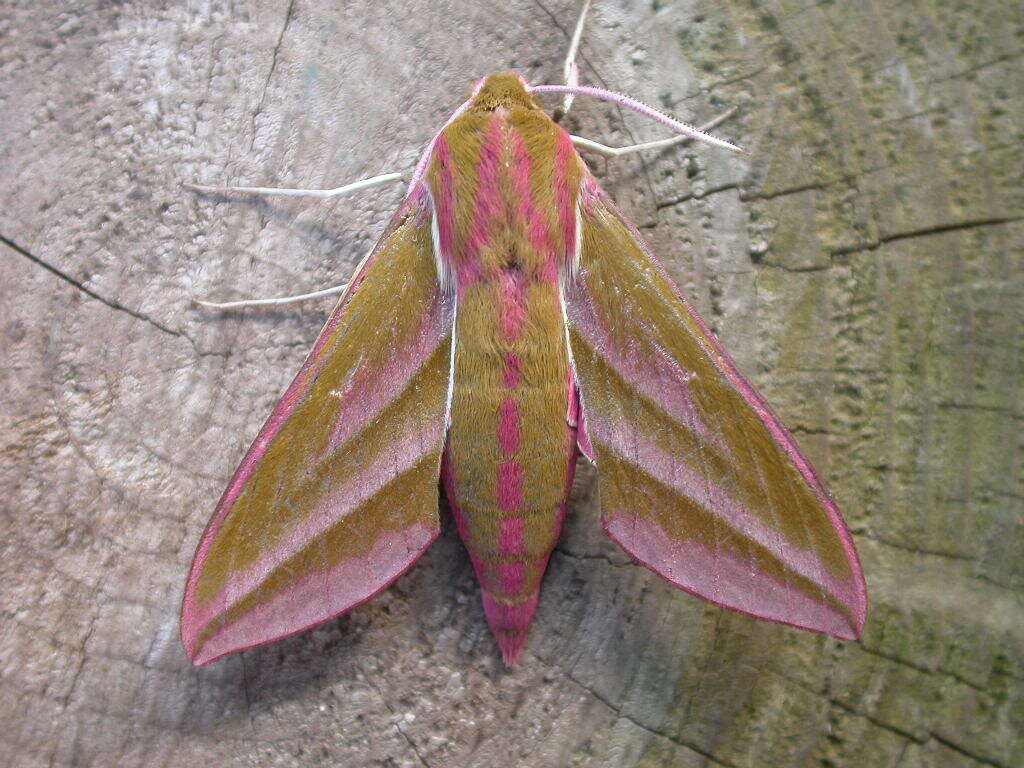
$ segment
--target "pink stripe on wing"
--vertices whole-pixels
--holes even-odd
[[[377,595],[407,571],[436,538],[438,530],[424,524],[414,524],[403,529],[382,533],[364,556],[347,558],[328,570],[314,572],[215,631],[197,651],[200,632],[205,625],[190,617],[183,624],[183,640],[194,665],[205,665],[227,654],[260,645],[295,634],[356,607]]]
[[[395,352],[392,358],[376,366],[363,365],[355,370],[342,386],[329,392],[329,397],[336,399],[339,408],[332,416],[335,422],[327,446],[317,459],[321,460],[338,449],[355,436],[406,392],[406,388],[397,389],[381,384],[385,382],[413,382],[418,371],[426,365],[443,340],[444,324],[448,318],[434,306],[430,306],[424,315],[421,327],[415,337],[394,339],[391,347]]]
[[[760,570],[752,568],[749,560],[731,553],[707,549],[696,542],[672,539],[654,522],[619,513],[605,520],[602,525],[608,535],[641,563],[679,588],[720,605],[749,615],[828,634],[844,640],[854,640],[859,636],[864,622],[864,614],[855,597],[847,594],[837,596],[853,614],[853,622],[823,598],[806,594],[795,585],[777,579]]]
[[[567,312],[572,325],[581,335],[613,368],[624,381],[706,442],[713,445],[726,456],[731,452],[718,431],[711,430],[694,403],[689,384],[695,373],[681,367],[668,351],[656,344],[624,344],[624,332],[634,330],[614,327],[597,312],[601,302],[592,298],[595,288],[582,280],[567,294]],[[584,399],[582,407],[584,417],[587,405]]]
[[[651,251],[635,226],[625,219],[589,173],[584,178],[584,195],[580,197],[587,210],[606,209],[630,233],[652,264],[672,287],[682,306],[699,328],[707,344],[705,348],[714,364],[752,407],[768,429],[776,442],[785,452],[808,484],[826,512],[839,537],[851,568],[855,595],[853,606],[858,622],[858,633],[867,615],[867,592],[862,569],[851,535],[833,499],[813,468],[800,451],[789,432],[776,417],[766,402],[745,378],[689,300],[677,287],[660,261]]]
[[[221,588],[209,603],[199,603],[193,600],[187,600],[183,613],[189,618],[187,623],[203,626],[258,589],[268,576],[284,566],[287,561],[338,524],[402,474],[415,468],[420,461],[434,451],[442,432],[433,424],[415,433],[410,433],[390,446],[396,459],[383,470],[378,465],[368,465],[354,474],[338,493],[325,496],[316,507],[262,550],[259,558],[247,568],[236,568],[229,573]]]
[[[207,525],[192,561],[181,610],[183,633],[189,621],[188,617],[205,561],[222,525],[276,436],[295,410],[308,394],[311,383],[330,360],[328,345],[339,343],[335,335],[344,317],[344,310],[357,291],[368,271],[376,261],[389,236],[384,236],[377,244],[358,270],[318,337],[304,363],[254,440],[219,501],[213,515]],[[423,216],[426,197],[421,187],[412,191],[393,219],[388,229],[392,233],[405,224],[404,216]],[[433,308],[442,327],[450,317],[450,310],[438,304]]]
[[[855,578],[848,580],[832,575],[813,549],[802,549],[790,543],[782,532],[734,497],[728,488],[717,484],[702,471],[687,466],[663,450],[650,438],[637,432],[627,423],[601,421],[594,424],[594,437],[609,450],[639,467],[660,483],[702,508],[724,526],[734,531],[742,538],[753,542],[769,551],[792,572],[815,584],[848,605],[857,605],[859,584]],[[715,579],[713,570],[705,575],[710,582]],[[629,516],[639,522],[643,519]]]

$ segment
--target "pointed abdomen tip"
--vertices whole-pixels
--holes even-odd
[[[517,661],[525,647],[531,622],[539,599],[539,591],[523,602],[511,604],[500,602],[484,591],[482,597],[488,623],[497,641],[506,665],[513,666]]]
[[[501,652],[504,663],[509,667],[516,665],[522,652],[525,648],[528,634],[528,630],[511,631],[505,630],[495,630],[494,633]]]

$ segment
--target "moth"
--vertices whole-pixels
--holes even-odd
[[[576,95],[599,95],[652,116],[680,134],[735,148],[620,95],[580,85],[573,60],[586,6],[574,34],[564,86],[532,86],[515,73],[494,74],[482,80],[428,146],[411,178],[407,195],[376,246],[358,267],[303,365],[264,425],[227,487],[198,545],[183,597],[180,632],[189,658],[198,665],[305,630],[368,601],[411,568],[439,534],[439,480],[479,581],[484,611],[506,664],[514,664],[524,649],[548,560],[562,530],[578,453],[597,466],[602,529],[632,557],[680,589],[736,611],[849,640],[859,637],[866,615],[866,586],[851,536],[832,498],[790,435],[731,359],[588,169],[576,148],[602,146],[571,136],[541,109],[540,93]],[[395,173],[330,192],[312,193],[327,196],[399,176]],[[234,188],[258,193],[305,194],[301,191]]]

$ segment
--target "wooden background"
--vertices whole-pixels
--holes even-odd
[[[451,525],[418,566],[377,600],[310,633],[194,670],[178,642],[177,610],[187,567],[203,526],[236,463],[311,344],[332,302],[224,315],[193,309],[189,297],[274,296],[344,282],[402,196],[395,186],[336,201],[231,202],[183,193],[182,181],[328,187],[387,170],[407,169],[477,76],[513,67],[535,81],[556,82],[577,6],[567,0],[476,2],[298,0],[2,1],[0,9],[0,329],[4,375],[0,429],[0,760],[7,766],[815,766],[1019,766],[1024,749],[1024,404],[1024,324],[1021,47],[1024,17],[1019,1],[604,0],[597,6],[583,46],[583,81],[627,92],[697,122],[735,105],[741,112],[719,132],[751,150],[749,159],[699,147],[593,163],[597,173],[814,459],[845,511],[864,561],[872,603],[864,639],[851,645],[726,613],[672,589],[623,554],[598,531],[594,472],[584,473],[521,667],[504,670],[485,624],[471,568]],[[604,103],[581,99],[568,125],[579,134],[616,144],[664,136],[657,125]]]

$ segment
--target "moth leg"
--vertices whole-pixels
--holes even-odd
[[[235,309],[256,306],[274,306],[288,304],[321,297],[343,293],[347,288],[348,284],[341,285],[305,294],[286,297],[242,300],[227,302],[215,302],[199,299],[192,299],[197,305],[212,309]]]
[[[395,172],[368,178],[334,189],[324,190],[313,190],[239,186],[217,187],[186,183],[182,185],[187,189],[201,193],[214,194],[249,194],[267,196],[277,196],[310,197],[324,199],[336,197],[361,190],[373,186],[385,183],[404,180],[406,174]]]
[[[571,135],[571,139],[574,145],[583,149],[587,149],[609,157],[616,157],[640,151],[652,149],[660,149],[672,146],[692,140],[689,136],[683,135],[622,147],[610,147],[582,137]],[[718,116],[698,129],[703,132],[710,130],[735,114],[737,110],[735,107]]]
[[[566,86],[575,87],[579,85],[579,69],[576,61],[576,57],[579,46],[586,17],[591,4],[591,0],[585,0],[571,39],[569,49],[563,67],[563,79]],[[564,95],[562,104],[553,111],[552,119],[557,123],[570,111],[575,95],[570,93]]]
[[[216,194],[238,193],[271,196],[311,197],[325,199],[340,196],[376,185],[404,179],[404,174],[395,172],[368,178],[338,188],[327,190],[310,190],[241,186],[219,187],[191,184],[182,185],[187,189],[201,193]],[[342,293],[347,289],[348,283],[305,294],[284,297],[242,300],[227,302],[215,302],[196,298],[192,299],[198,305],[212,309],[236,309],[257,306],[277,306]]]

